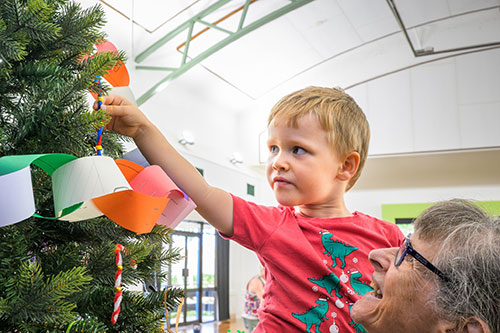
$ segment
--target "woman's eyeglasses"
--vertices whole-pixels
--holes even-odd
[[[412,235],[409,235],[402,244],[396,256],[394,261],[395,267],[399,267],[404,260],[407,254],[411,255],[414,258],[442,279],[449,282],[450,280],[444,273],[437,268],[413,248],[409,238]]]

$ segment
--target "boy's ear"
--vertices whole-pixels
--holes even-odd
[[[347,181],[351,179],[356,173],[358,169],[360,161],[360,157],[359,153],[355,152],[350,152],[344,159],[342,166],[337,175],[338,178],[343,181]]]

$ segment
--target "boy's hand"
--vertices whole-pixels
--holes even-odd
[[[149,121],[141,111],[124,97],[117,95],[103,96],[103,103],[101,107],[111,119],[104,128],[113,132],[128,136],[135,139],[140,133],[141,128],[149,123]],[[97,109],[97,100],[94,104],[94,109]]]

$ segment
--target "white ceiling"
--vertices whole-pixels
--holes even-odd
[[[369,43],[379,44],[383,47],[382,39],[402,31],[386,0],[315,0],[310,3],[287,14],[265,25],[222,49],[202,62],[202,66],[223,80],[253,99],[257,100],[279,87],[285,85],[298,76],[307,77],[307,72],[318,67],[315,73],[316,82],[321,82],[321,67],[328,67],[328,62],[346,53],[353,52]],[[500,42],[499,0],[394,0],[403,21],[416,48],[432,47],[436,50],[440,50],[483,43]],[[133,34],[141,40],[134,42],[134,54],[136,55],[179,25],[217,1],[213,0],[171,0],[167,1],[149,0],[106,0],[101,3],[135,22]],[[140,64],[155,66],[178,66],[182,54],[175,49],[186,40],[183,34],[160,49]],[[258,0],[250,5],[245,23],[248,24],[282,6],[288,4],[290,0]],[[189,56],[192,58],[226,36],[223,32],[210,29],[191,42]],[[209,22],[214,22],[244,4],[243,0],[233,0],[204,19]],[[242,11],[217,24],[221,27],[235,31]],[[195,24],[194,33],[201,31],[206,26]],[[365,74],[357,80],[370,79],[369,73]],[[359,82],[353,81],[348,85],[354,85]]]

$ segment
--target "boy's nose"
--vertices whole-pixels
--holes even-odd
[[[275,170],[286,170],[289,168],[288,163],[283,155],[284,154],[279,154],[275,156],[272,162],[272,168]]]

